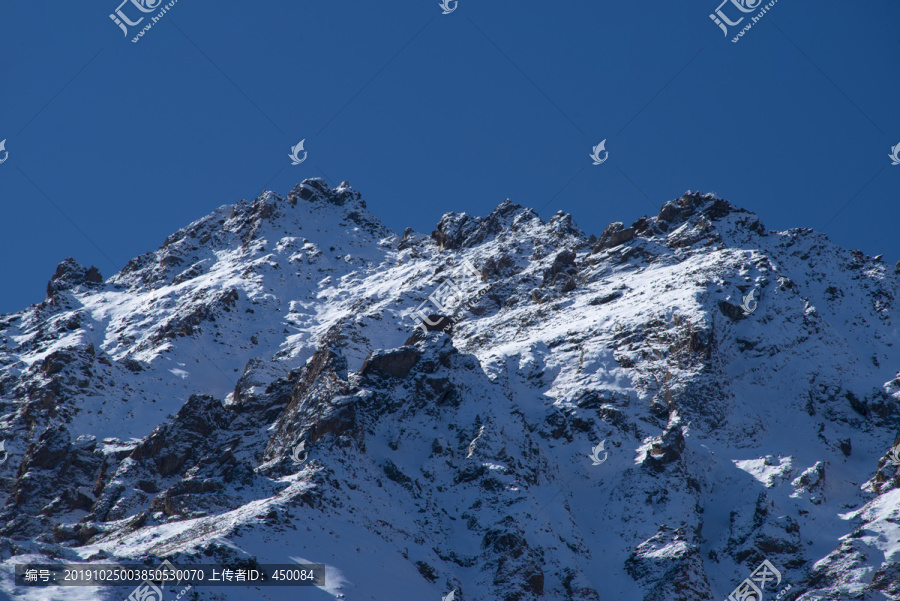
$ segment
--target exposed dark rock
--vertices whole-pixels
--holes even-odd
[[[69,352],[65,351],[55,351],[46,357],[41,364],[41,371],[47,376],[51,376],[56,374],[63,370],[66,365],[71,362],[73,358]]]
[[[122,365],[131,372],[136,373],[143,371],[143,365],[136,360],[126,355],[121,361]]]
[[[395,349],[386,351],[373,351],[366,359],[360,370],[360,374],[367,375],[379,372],[400,378],[404,378],[420,357],[420,352],[414,347],[407,346],[399,349]]]
[[[211,435],[226,425],[228,419],[227,414],[220,401],[210,396],[200,395],[192,395],[178,413],[172,423],[160,426],[132,451],[130,458],[137,462],[152,461],[159,476],[165,477],[178,473],[189,460],[196,459]]]
[[[848,391],[845,393],[845,397],[849,402],[854,411],[863,416],[868,416],[869,412],[867,404],[865,400],[860,400],[852,391]]]
[[[651,589],[643,596],[644,601],[690,601],[713,598],[712,591],[704,570],[696,535],[684,527],[674,528],[662,524],[655,535],[637,546],[625,563],[626,572],[633,578]],[[668,549],[667,553],[658,553],[663,548]]]
[[[423,320],[422,324],[427,332],[437,331],[452,334],[452,329],[453,323],[451,318],[447,316],[436,314],[429,314],[425,320]]]
[[[634,227],[624,228],[623,222],[614,222],[607,227],[594,245],[592,251],[594,253],[601,252],[599,251],[617,246],[632,239],[636,233]]]
[[[95,285],[103,282],[103,278],[98,269],[93,266],[87,268],[80,264],[73,258],[70,257],[61,262],[57,267],[47,286],[46,296],[48,301],[52,304],[56,304],[57,295],[61,292],[80,286]]]
[[[512,227],[517,214],[532,213],[528,209],[523,210],[521,206],[506,200],[494,209],[491,214],[483,218],[474,218],[464,214],[449,213],[444,215],[432,233],[432,237],[441,249],[458,249],[472,246],[483,242],[490,237],[500,233],[503,229]]]
[[[14,479],[5,506],[0,513],[0,535],[16,537],[33,536],[40,531],[49,531],[54,523],[53,516],[77,510],[88,512],[95,500],[82,490],[91,490],[92,477],[100,466],[100,459],[93,454],[97,442],[91,437],[82,437],[72,444],[68,430],[64,425],[47,427],[26,450]]]
[[[650,220],[646,217],[641,217],[634,222],[630,227],[634,230],[636,235],[642,235],[652,231],[652,224]]]
[[[740,306],[736,306],[726,301],[718,301],[718,308],[723,315],[732,321],[738,321],[746,317],[743,310]]]
[[[606,304],[624,296],[622,291],[615,291],[609,294],[590,300],[589,304],[594,305],[599,305]]]
[[[565,292],[569,292],[575,289],[577,270],[575,263],[576,254],[569,250],[563,250],[556,255],[550,267],[544,270],[542,286],[560,286],[560,291]]]
[[[498,257],[489,257],[486,261],[481,271],[483,280],[495,279],[501,277],[505,277],[510,275],[514,266],[513,260],[507,255],[503,254]]]
[[[658,218],[664,221],[673,221],[679,215],[680,211],[679,207],[673,202],[666,202],[661,209]]]
[[[326,182],[319,178],[309,178],[293,188],[292,193],[302,199],[308,201],[317,198],[323,198],[327,196],[330,190]]]
[[[233,396],[234,403],[241,404],[248,400],[247,398],[251,389],[257,386],[261,386],[269,380],[263,376],[267,375],[263,369],[265,364],[262,360],[254,358],[247,363],[241,377],[237,381],[234,391]]]

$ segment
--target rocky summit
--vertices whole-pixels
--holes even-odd
[[[214,210],[109,277],[70,258],[60,263],[40,304],[0,317],[0,597],[48,600],[125,599],[129,588],[16,586],[14,565],[106,563],[196,565],[322,564],[326,577],[314,587],[193,586],[180,600],[246,600],[667,601],[776,600],[900,600],[900,446],[900,347],[897,267],[856,250],[844,250],[810,229],[768,231],[757,215],[710,195],[688,193],[628,226],[618,222],[591,236],[563,212],[544,221],[532,210],[505,200],[485,218],[448,212],[430,234],[392,231],[370,213],[357,190],[310,178],[283,197],[272,192]]]

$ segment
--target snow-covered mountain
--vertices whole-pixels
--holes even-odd
[[[0,589],[18,599],[124,599],[130,591],[119,587],[15,588],[13,564],[169,560],[176,565],[240,562],[326,564],[327,584],[317,588],[194,588],[183,599],[322,599],[418,601],[454,595],[456,600],[689,601],[726,599],[766,559],[778,572],[778,581],[764,582],[767,600],[900,600],[900,469],[889,456],[900,428],[898,268],[856,251],[843,250],[812,230],[767,231],[756,215],[709,195],[687,194],[629,227],[614,222],[598,237],[587,235],[563,212],[544,222],[531,210],[504,200],[487,218],[448,212],[430,235],[393,232],[368,211],[358,191],[311,178],[283,197],[273,193],[220,208],[177,232],[108,279],[68,258],[58,266],[42,303],[0,318],[0,430],[7,458],[0,466]]]

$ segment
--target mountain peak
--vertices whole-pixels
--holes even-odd
[[[294,186],[288,196],[288,201],[292,201],[297,198],[311,202],[324,202],[338,206],[348,206],[361,209],[366,209],[366,204],[359,193],[350,186],[348,181],[344,181],[337,188],[331,189],[325,180],[318,178],[309,178]]]
[[[82,285],[98,284],[103,282],[103,278],[99,270],[94,266],[88,268],[80,264],[74,258],[70,257],[62,261],[57,267],[47,286],[46,299],[51,305],[59,302],[58,293]]]
[[[222,566],[283,563],[286,557],[329,565],[323,596],[387,599],[400,587],[412,599],[455,591],[464,599],[619,599],[634,601],[722,599],[765,560],[806,597],[878,599],[900,595],[894,571],[900,477],[891,450],[900,421],[898,273],[885,263],[838,247],[810,230],[766,231],[756,215],[711,194],[687,193],[627,226],[618,220],[590,238],[561,210],[544,221],[534,211],[505,199],[485,217],[447,212],[429,237],[405,230],[402,239],[376,220],[347,181],[333,189],[317,177],[294,186],[285,198],[271,191],[220,208],[179,230],[104,283],[98,271],[66,258],[47,287],[52,304],[0,316],[0,464],[0,547],[7,550],[2,568],[51,556],[76,564],[94,556],[129,561],[168,559],[183,568],[201,555]],[[231,587],[218,594],[226,601],[246,598],[246,589]],[[395,579],[372,579],[388,565]]]

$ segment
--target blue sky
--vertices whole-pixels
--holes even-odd
[[[136,43],[130,41],[156,10],[126,36],[109,17],[121,0],[74,3],[12,3],[0,3],[0,140],[6,139],[7,160],[1,165],[0,312],[10,312],[40,301],[56,264],[69,255],[109,276],[133,257],[161,245],[167,235],[223,204],[256,197],[264,187],[283,194],[305,177],[327,177],[332,185],[348,179],[387,226],[430,232],[443,213],[453,211],[484,215],[505,198],[538,210],[545,219],[560,209],[570,213],[586,232],[599,234],[610,221],[630,222],[689,189],[712,192],[759,214],[767,228],[813,227],[841,245],[897,262],[900,171],[887,156],[900,139],[900,4],[883,0],[860,3],[779,1],[736,43],[729,41],[756,11],[725,36],[709,17],[719,6],[718,0],[685,3],[489,1],[460,0],[451,14],[443,15],[438,0],[386,2],[203,2],[180,0]],[[303,138],[308,160],[292,167],[287,154]],[[594,166],[588,155],[605,138],[608,161]],[[720,10],[733,21],[744,14],[730,2]],[[129,1],[121,11],[134,22],[142,13]]]

